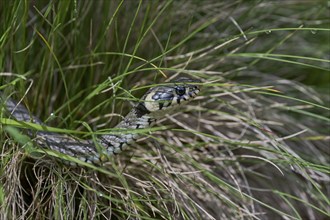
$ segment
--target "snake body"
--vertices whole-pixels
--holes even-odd
[[[110,156],[118,154],[139,138],[139,132],[129,132],[135,129],[142,129],[150,127],[160,118],[164,116],[169,110],[194,98],[200,90],[197,84],[199,81],[191,78],[181,77],[176,80],[163,85],[156,86],[149,89],[145,94],[126,116],[115,128],[124,132],[123,133],[98,135],[94,139],[84,140],[53,132],[44,131],[28,132],[29,136],[33,137],[35,143],[39,146],[52,149],[63,154],[75,157],[84,162],[91,163],[95,165],[100,165],[107,161]],[[30,114],[23,104],[19,104],[10,98],[6,99],[2,98],[7,114],[18,121],[32,122],[36,124],[44,125],[40,119]]]

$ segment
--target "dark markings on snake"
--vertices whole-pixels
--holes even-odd
[[[148,114],[151,112],[146,108],[144,103],[140,102],[135,108],[137,117],[139,118],[146,114]]]

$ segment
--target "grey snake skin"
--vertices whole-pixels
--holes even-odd
[[[153,87],[147,91],[141,99],[115,128],[123,131],[123,133],[98,135],[93,139],[86,140],[82,140],[69,136],[58,133],[46,131],[38,131],[34,132],[28,131],[27,134],[32,137],[36,145],[56,151],[76,158],[82,161],[96,165],[100,165],[106,162],[110,156],[118,154],[129,146],[140,137],[140,133],[136,132],[128,132],[133,129],[142,129],[150,127],[155,123],[157,119],[161,118],[171,109],[193,99],[199,93],[200,89],[197,84],[201,81],[185,77],[181,77],[171,82],[161,85]],[[8,117],[12,118],[18,121],[32,122],[41,125],[45,125],[39,118],[32,116],[26,108],[22,105],[10,98],[5,99],[0,92],[0,106],[4,107]]]

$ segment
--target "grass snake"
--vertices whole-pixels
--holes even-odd
[[[140,100],[125,117],[115,128],[124,131],[118,134],[110,134],[96,135],[94,139],[84,140],[58,133],[46,131],[28,132],[28,135],[32,137],[35,143],[39,146],[51,149],[66,155],[72,156],[84,162],[91,163],[95,165],[100,165],[107,161],[110,156],[118,154],[138,139],[141,133],[137,132],[128,132],[137,129],[142,129],[150,127],[155,123],[157,119],[162,118],[170,110],[194,98],[200,90],[198,83],[201,81],[185,77],[184,76],[165,84],[152,87],[146,92]],[[4,106],[8,116],[18,121],[32,122],[41,125],[45,125],[40,119],[30,114],[26,107],[10,98],[6,98],[0,94],[1,105]]]

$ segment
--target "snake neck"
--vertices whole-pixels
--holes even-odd
[[[135,108],[130,111],[126,117],[115,127],[115,132],[119,134],[110,134],[102,135],[98,137],[101,148],[105,149],[105,155],[115,155],[119,153],[129,146],[138,139],[142,132],[138,132],[137,129],[144,129],[152,126],[156,122],[156,118],[149,114],[140,115],[139,109]]]

